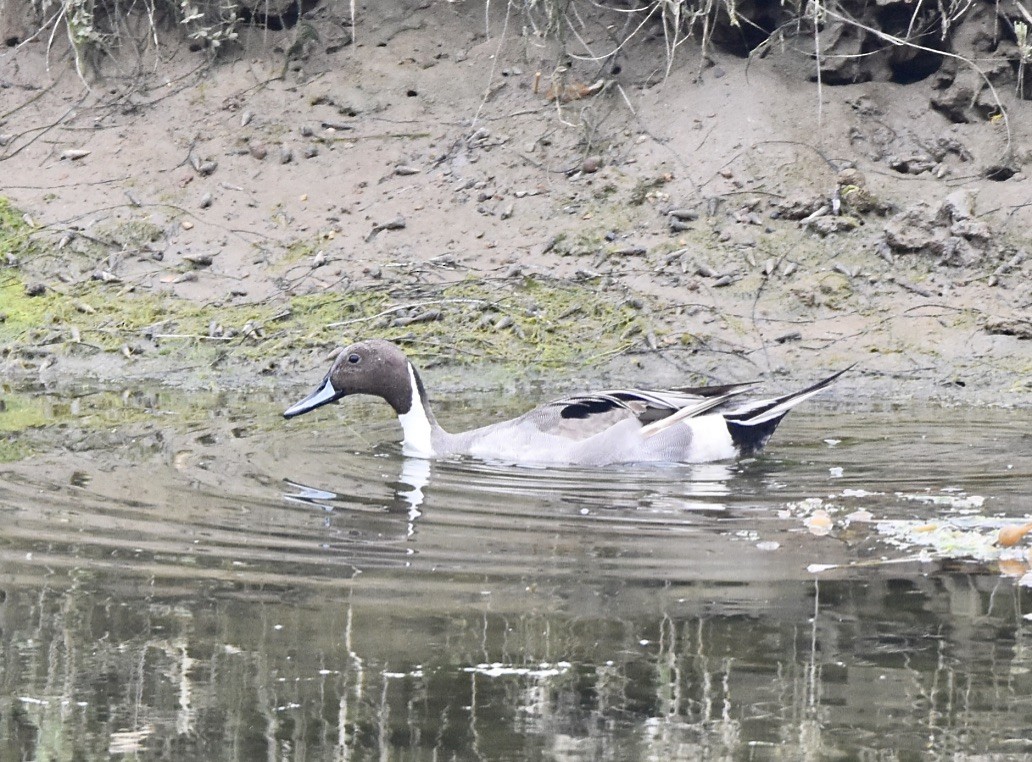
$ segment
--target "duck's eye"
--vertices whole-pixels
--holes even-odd
[[[361,356],[356,353],[351,353],[347,358],[347,362],[351,364],[357,364],[361,362]]]

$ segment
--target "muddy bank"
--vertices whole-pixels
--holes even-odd
[[[336,6],[323,7],[306,21],[318,34],[297,50],[302,29],[245,29],[239,51],[213,67],[186,46],[161,51],[162,69],[114,70],[87,91],[66,59],[33,41],[7,53],[2,84],[16,106],[2,115],[3,243],[0,365],[9,384],[50,386],[90,379],[109,385],[170,384],[187,388],[305,388],[320,375],[333,346],[373,334],[402,341],[443,389],[527,383],[544,376],[557,390],[582,381],[675,384],[772,376],[770,384],[807,379],[861,360],[838,394],[876,399],[928,398],[1026,407],[1032,399],[1031,211],[1026,171],[1032,112],[1012,87],[978,88],[964,107],[968,70],[947,55],[936,73],[904,83],[890,64],[837,77],[824,65],[821,88],[813,82],[813,58],[791,46],[746,59],[725,45],[702,52],[689,40],[670,62],[660,35],[643,35],[631,54],[603,60],[605,17],[586,20],[581,41],[561,47],[498,15],[488,23],[467,9],[415,5],[407,10],[366,8],[356,30]],[[950,44],[984,56],[982,37],[957,33]]]

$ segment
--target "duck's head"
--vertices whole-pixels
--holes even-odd
[[[399,347],[385,340],[373,339],[352,344],[341,351],[321,384],[312,394],[288,408],[283,414],[288,419],[305,413],[349,395],[364,394],[381,397],[391,405],[399,416],[408,413],[416,403],[420,405],[424,396],[421,382],[413,366]]]

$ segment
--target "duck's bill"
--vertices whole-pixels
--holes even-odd
[[[346,395],[344,393],[337,391],[333,386],[328,376],[319,388],[312,394],[285,410],[283,414],[284,418],[291,418],[308,412],[312,410],[335,401]]]

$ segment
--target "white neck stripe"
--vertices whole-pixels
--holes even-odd
[[[431,423],[426,413],[424,402],[419,393],[419,388],[413,366],[408,362],[411,393],[410,409],[407,413],[397,416],[403,429],[403,454],[414,457],[431,458],[433,455]]]

